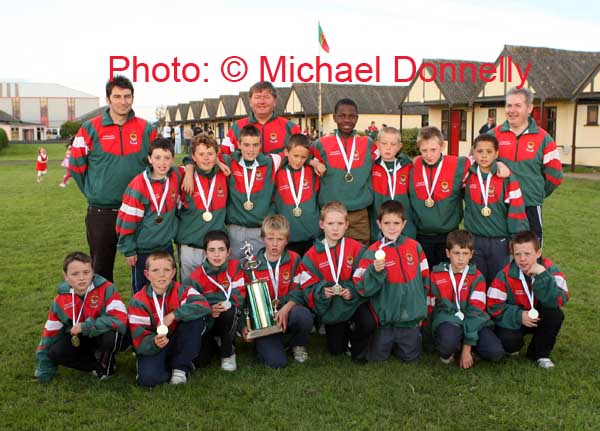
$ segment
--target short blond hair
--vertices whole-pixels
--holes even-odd
[[[271,232],[280,232],[284,233],[287,238],[289,238],[290,229],[290,225],[288,219],[282,215],[276,214],[277,215],[272,215],[265,218],[261,226],[261,237],[263,238],[267,236]]]
[[[145,263],[145,269],[148,270],[150,266],[150,263],[159,260],[166,260],[170,262],[173,269],[175,269],[176,268],[175,261],[173,257],[170,253],[162,251],[152,252],[148,257]]]
[[[378,140],[381,140],[382,135],[386,134],[389,135],[395,135],[399,144],[401,143],[401,135],[399,130],[394,127],[388,126],[382,128],[379,132],[378,136]]]
[[[331,201],[322,207],[320,214],[320,220],[324,222],[327,213],[334,212],[342,213],[347,220],[348,213],[347,208],[341,202],[335,201]]]
[[[437,139],[441,147],[444,143],[444,137],[441,131],[437,127],[433,126],[428,126],[420,129],[417,138],[417,146],[418,148],[423,141],[428,141],[432,139]]]

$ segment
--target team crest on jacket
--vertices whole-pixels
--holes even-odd
[[[490,184],[490,186],[488,192],[489,197],[495,197],[495,189],[494,185]]]
[[[259,169],[257,169],[256,172],[256,180],[260,181],[261,179],[262,181],[263,176],[262,171]]]
[[[308,181],[305,179],[304,178],[303,187],[302,185],[303,189],[308,189],[309,187]]]
[[[449,185],[448,181],[445,181],[445,180],[441,182],[441,188],[443,192],[448,192],[449,190]]]
[[[410,252],[406,252],[405,257],[409,265],[414,265],[414,258],[413,254],[409,251]]]
[[[224,190],[221,186],[217,186],[216,190],[218,198],[219,197],[224,197],[225,193],[224,195]]]
[[[90,308],[97,308],[99,303],[99,299],[100,299],[98,295],[94,293],[90,296],[90,300],[89,304]]]
[[[348,255],[346,258],[346,264],[351,267],[353,265],[354,261],[354,257],[352,255]]]
[[[136,145],[138,143],[137,140],[137,134],[135,132],[131,132],[129,136],[130,144],[132,145]]]
[[[290,276],[291,276],[290,272],[286,270],[286,271],[283,272],[282,277],[284,282],[287,283],[290,281]]]
[[[277,133],[274,132],[270,134],[270,143],[276,144],[278,141],[277,137]]]
[[[224,289],[228,289],[229,285],[229,281],[228,280],[224,280],[224,281],[220,283],[223,288]]]
[[[407,176],[405,173],[401,173],[403,174],[400,174],[399,178],[400,184],[404,185],[406,184]]]
[[[526,151],[530,152],[534,152],[535,144],[533,141],[529,141],[528,143],[527,141],[527,146]]]
[[[354,151],[353,159],[356,161],[360,160],[359,159],[359,151],[357,150]]]

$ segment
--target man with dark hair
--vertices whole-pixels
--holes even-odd
[[[117,75],[106,83],[106,100],[108,107],[103,114],[84,123],[77,134],[73,143],[70,160],[70,167],[75,181],[88,202],[86,221],[86,233],[95,272],[112,281],[117,239],[115,224],[123,193],[129,182],[148,165],[147,156],[150,142],[156,138],[156,132],[146,120],[136,117],[132,109],[134,90],[131,81],[126,77]]]

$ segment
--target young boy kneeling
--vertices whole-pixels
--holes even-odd
[[[59,365],[84,371],[93,371],[98,378],[103,379],[109,377],[115,372],[115,353],[127,346],[123,338],[127,331],[127,311],[124,303],[112,283],[93,272],[91,258],[84,253],[76,252],[66,256],[63,263],[64,281],[58,286],[58,293],[52,303],[37,352],[37,366],[34,377],[45,383],[53,377]]]
[[[202,335],[205,329],[204,317],[210,313],[210,307],[204,296],[191,286],[185,286],[173,281],[176,272],[174,258],[168,252],[154,252],[147,257],[145,275],[149,282],[143,289],[136,293],[129,303],[129,324],[137,359],[138,382],[143,386],[152,387],[170,380],[170,384],[181,384],[187,381],[187,373],[192,369],[192,360],[196,358],[200,351]]]
[[[439,352],[441,361],[449,365],[460,351],[460,368],[467,369],[473,365],[473,348],[483,360],[498,361],[504,356],[503,346],[493,330],[493,323],[486,311],[486,285],[484,277],[474,264],[468,264],[473,255],[473,236],[468,232],[461,229],[448,233],[446,245],[446,253],[451,263],[442,263],[434,267],[430,273],[431,289],[430,294],[435,304],[433,313],[432,326],[436,350]]]

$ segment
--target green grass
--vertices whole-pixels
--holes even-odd
[[[522,357],[511,358],[500,364],[481,363],[466,372],[443,364],[432,354],[426,354],[416,364],[403,364],[393,359],[383,364],[355,366],[346,358],[332,358],[325,353],[323,337],[313,336],[309,348],[310,360],[303,365],[293,364],[282,370],[271,370],[256,364],[247,346],[242,347],[238,358],[239,370],[231,375],[220,371],[216,362],[211,368],[195,373],[184,387],[163,386],[148,391],[134,384],[135,362],[130,352],[119,355],[117,376],[101,383],[87,374],[62,368],[50,385],[40,385],[33,379],[34,355],[51,300],[61,277],[61,261],[67,252],[87,249],[84,224],[85,200],[72,182],[65,190],[57,187],[65,170],[50,164],[48,175],[40,185],[35,183],[34,164],[2,163],[7,157],[13,160],[31,160],[31,149],[13,146],[8,155],[0,155],[0,286],[0,326],[5,334],[0,347],[0,430],[21,430],[174,429],[237,430],[245,429],[308,430],[318,429],[363,430],[383,429],[446,430],[468,429],[513,430],[597,429],[600,421],[599,335],[600,277],[598,233],[600,229],[600,182],[568,179],[545,204],[546,254],[567,274],[572,299],[565,308],[566,318],[553,355],[557,368],[543,371]],[[116,283],[125,299],[129,299],[129,273],[120,255],[116,265]]]

